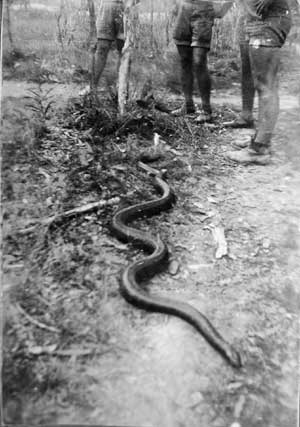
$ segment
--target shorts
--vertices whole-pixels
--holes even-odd
[[[122,0],[101,0],[100,6],[97,18],[97,38],[100,39],[110,40],[113,41],[117,39],[123,40],[125,39],[124,32],[124,25],[123,21],[124,13],[124,4]]]
[[[265,18],[261,20],[244,16],[241,17],[238,25],[239,44],[243,44],[245,43],[257,47],[261,46],[264,47],[275,47],[279,48],[282,47],[291,28],[292,23],[290,10],[286,10],[279,16],[268,14]]]
[[[200,1],[196,4],[190,3],[187,1],[182,1],[179,8],[175,24],[173,35],[174,40],[177,45],[184,45],[194,47],[200,47],[210,49],[212,34],[212,30],[214,22],[214,12],[213,3],[210,1]]]

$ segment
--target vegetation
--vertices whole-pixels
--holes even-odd
[[[5,78],[26,78],[35,81],[40,77],[44,81],[86,81],[88,77],[89,49],[91,38],[90,22],[86,2],[66,0],[61,2],[44,3],[45,7],[37,9],[28,5],[26,9],[22,7],[17,7],[16,2],[10,1],[10,26],[5,19],[4,44],[4,58]],[[147,6],[147,2],[142,2],[139,8],[140,14],[140,20],[136,28],[136,51],[134,64],[143,64],[144,69],[151,69],[151,77],[164,71],[167,75],[174,74],[173,67],[176,60],[176,54],[172,39],[172,33],[171,2],[160,2],[161,9],[154,7],[155,19],[151,19],[151,10]],[[235,33],[227,29],[235,28],[237,12],[234,8],[225,18],[215,25],[214,37],[212,45],[212,55],[230,56],[237,51],[237,43]],[[104,77],[115,81],[115,71],[113,66],[115,59],[112,54],[111,64],[107,69]],[[132,81],[137,85],[137,75],[132,75]],[[140,79],[145,79],[144,75],[139,73]],[[42,6],[42,2],[38,3]]]
[[[3,76],[6,82],[26,82],[26,96],[19,96],[13,91],[4,98],[2,104],[2,190],[3,212],[4,334],[3,370],[5,422],[15,424],[35,421],[38,413],[38,423],[54,422],[53,406],[89,408],[90,400],[82,391],[87,384],[93,383],[92,374],[86,375],[88,365],[107,355],[116,359],[133,348],[135,332],[146,324],[145,315],[137,310],[130,310],[119,296],[118,277],[126,256],[125,247],[112,237],[109,230],[109,221],[118,204],[130,204],[153,195],[153,189],[136,166],[136,159],[143,151],[162,152],[158,167],[167,168],[169,180],[179,196],[189,194],[199,174],[204,178],[203,191],[209,193],[213,174],[221,182],[234,169],[226,166],[212,142],[221,141],[224,131],[221,122],[233,115],[233,106],[215,106],[216,126],[200,127],[183,118],[174,119],[163,110],[177,106],[180,87],[178,59],[172,40],[172,1],[141,1],[140,18],[135,27],[136,35],[132,58],[133,63],[130,79],[130,102],[127,112],[120,117],[117,107],[116,84],[116,53],[111,54],[101,82],[102,105],[96,105],[91,97],[77,95],[89,78],[89,51],[94,35],[89,14],[91,3],[83,0],[27,1],[9,0],[7,4],[4,25]],[[227,88],[240,79],[236,27],[238,12],[234,6],[225,19],[215,24],[210,63],[215,87]],[[64,220],[64,212],[101,201],[102,207]],[[169,240],[167,229],[154,220],[151,226]],[[181,204],[178,209],[176,221],[187,221],[189,217]],[[291,91],[296,89],[300,82],[295,77],[289,81]],[[70,85],[73,97],[66,99],[64,83]],[[273,382],[269,364],[266,388]],[[154,145],[153,138],[156,133],[160,143]],[[138,255],[130,248],[130,258]],[[271,346],[266,345],[267,351],[271,353]],[[150,228],[146,220],[142,226]],[[193,172],[200,166],[201,172]]]

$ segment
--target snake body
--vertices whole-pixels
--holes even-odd
[[[164,180],[160,172],[146,165],[142,162],[139,162],[139,166],[149,173],[152,178],[153,185],[159,190],[160,197],[154,200],[137,204],[120,210],[113,216],[112,223],[112,228],[114,233],[118,239],[124,242],[130,242],[134,245],[140,247],[146,251],[149,255],[140,260],[134,262],[125,269],[122,275],[120,287],[121,293],[126,300],[133,305],[139,308],[155,312],[165,313],[176,316],[186,321],[195,327],[205,338],[232,366],[237,368],[241,367],[241,361],[239,353],[227,342],[222,337],[206,317],[199,311],[187,303],[167,297],[152,295],[145,291],[139,284],[145,280],[150,278],[165,267],[168,259],[168,251],[166,246],[159,236],[156,238],[149,234],[131,227],[127,224],[138,218],[152,216],[170,208],[174,202],[174,195],[169,186]]]

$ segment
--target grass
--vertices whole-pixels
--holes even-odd
[[[4,25],[4,56],[3,60],[5,67],[4,78],[28,79],[35,82],[56,80],[64,82],[76,79],[80,81],[88,81],[89,55],[87,44],[88,34],[88,15],[78,8],[67,9],[61,24],[62,38],[59,42],[57,19],[55,12],[43,10],[28,9],[28,11],[14,9],[11,13],[11,25],[14,42],[13,48],[9,44]],[[155,86],[165,87],[170,83],[171,88],[180,86],[178,64],[178,56],[172,38],[172,27],[169,15],[163,13],[156,16],[153,26],[153,37],[150,37],[151,25],[147,20],[141,21],[137,26],[137,46],[136,57],[133,61],[133,70],[132,81],[137,85],[142,85],[145,80],[144,76],[149,77],[149,71]],[[234,34],[229,30],[236,19],[236,12],[232,11],[226,18],[215,25],[212,46],[212,54],[230,55],[236,51],[236,42]],[[103,80],[115,80],[116,53],[112,52],[109,57]],[[14,56],[14,52],[20,52],[24,58]]]
[[[58,31],[57,20],[55,13],[43,10],[39,11],[29,9],[28,11],[20,10],[14,10],[11,14],[11,23],[14,45],[10,47],[4,25],[4,38],[3,61],[7,71],[4,77],[22,79],[26,78],[30,80],[37,81],[39,76],[46,76],[52,75],[63,81],[69,81],[73,72],[80,68],[87,70],[88,66],[89,56],[86,46],[87,31],[86,24],[81,14],[76,20],[66,22],[64,30],[64,39],[59,43],[57,32]],[[14,57],[14,52],[21,52],[23,57]]]

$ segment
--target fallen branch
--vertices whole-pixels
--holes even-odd
[[[48,355],[52,356],[65,357],[84,357],[93,355],[94,356],[101,356],[112,351],[114,349],[110,348],[101,351],[97,348],[85,349],[57,349],[55,344],[48,346],[41,347],[43,346],[35,346],[28,349],[29,354],[36,356]]]
[[[31,316],[18,304],[16,304],[16,307],[19,312],[24,315],[24,317],[33,324],[42,329],[47,330],[51,332],[58,333],[60,332],[60,330],[54,327],[46,325],[45,324],[38,321]]]
[[[45,226],[51,226],[54,222],[79,215],[107,206],[118,204],[120,201],[120,197],[115,197],[109,200],[102,200],[98,202],[89,203],[89,204],[76,208],[63,212],[57,215],[54,215],[50,217],[42,219],[37,221],[37,223],[30,227],[23,229],[17,230],[16,233],[23,235],[34,231],[36,227],[40,225]],[[29,221],[32,222],[34,221]]]

